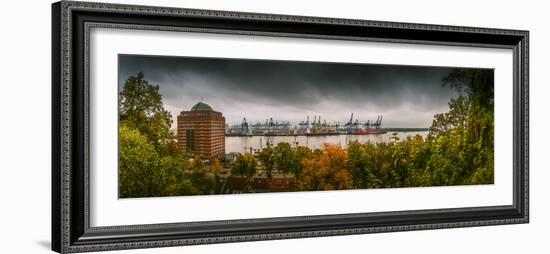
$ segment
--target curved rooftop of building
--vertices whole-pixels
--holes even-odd
[[[191,111],[215,111],[212,108],[212,107],[205,103],[201,102],[200,102],[196,104],[191,108]]]

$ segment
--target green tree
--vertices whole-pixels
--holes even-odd
[[[468,118],[468,110],[469,104],[467,97],[461,95],[457,98],[453,98],[448,104],[450,109],[450,112],[435,114],[433,122],[430,128],[430,135],[435,136],[442,134],[448,134],[453,128],[461,126],[466,126]]]
[[[349,161],[348,163],[353,182],[353,186],[357,188],[362,188],[366,187],[367,173],[368,175],[367,164],[368,164],[366,150],[359,142],[355,141],[350,143],[347,150],[348,154]]]
[[[145,79],[141,72],[134,76],[130,76],[126,81],[122,90],[119,95],[119,140],[120,144],[119,173],[120,197],[141,197],[210,194],[214,189],[211,183],[213,178],[205,173],[204,163],[200,160],[194,160],[193,165],[189,165],[187,157],[180,152],[174,139],[175,135],[170,128],[172,121],[169,112],[165,110],[162,101],[162,96],[159,92],[159,87],[152,85]],[[193,174],[189,177],[185,175],[184,169],[194,167]]]
[[[190,177],[190,181],[194,187],[197,191],[197,194],[205,195],[206,194],[214,194],[215,192],[215,183],[216,185],[215,177],[207,172],[206,168],[201,168],[203,169],[194,169],[193,172]]]
[[[119,195],[121,198],[142,197],[173,196],[198,194],[197,190],[190,181],[184,174],[183,169],[186,168],[187,161],[181,156],[165,156],[160,158],[153,145],[148,141],[146,137],[137,130],[121,124],[119,131]]]
[[[119,95],[119,117],[120,123],[132,128],[139,130],[154,146],[156,150],[164,154],[166,151],[165,145],[170,142],[176,137],[170,129],[172,121],[170,113],[164,109],[162,101],[162,96],[159,92],[159,85],[151,85],[148,81],[144,79],[144,74],[140,72],[135,76],[130,76],[126,81],[122,90]]]
[[[267,178],[270,179],[272,178],[272,171],[274,170],[275,164],[275,158],[272,147],[268,147],[263,149],[262,150],[259,155],[258,158],[261,163],[263,168],[266,172]]]
[[[298,168],[298,163],[296,159],[295,155],[289,143],[285,142],[281,142],[276,145],[273,149],[274,159],[274,167],[284,175],[288,173],[296,173]]]
[[[159,192],[161,188],[158,184],[160,179],[158,172],[159,157],[152,144],[138,130],[122,125],[119,129],[119,145],[120,149],[119,158],[119,195],[121,198],[134,197],[142,197],[151,196]]]
[[[493,72],[489,70],[473,69],[456,69],[443,79],[443,84],[455,89],[461,94],[457,99],[453,99],[449,104],[450,112],[436,115],[430,130],[429,140],[431,144],[431,154],[421,180],[422,185],[447,185],[481,183],[493,183],[494,127],[494,83]]]
[[[170,196],[193,195],[200,194],[199,191],[185,174],[183,169],[188,167],[188,161],[184,157],[180,156],[164,156],[161,160],[161,166],[160,168],[162,177],[159,183],[164,187],[164,191],[160,196]]]
[[[255,158],[252,154],[248,153],[243,154],[245,155],[239,154],[238,154],[236,159],[232,164],[231,174],[237,174],[244,178],[245,176],[249,177],[253,176],[256,172],[257,166],[257,162]]]
[[[482,69],[471,69],[461,68],[452,70],[443,80],[443,85],[447,85],[455,89],[460,93],[465,94],[470,102],[488,109],[492,109],[494,102],[494,74],[492,70]]]
[[[195,156],[189,167],[192,172],[189,179],[197,191],[197,194],[214,194],[215,190],[215,183],[216,183],[214,175],[209,173],[207,168],[203,160],[199,156]]]
[[[297,180],[300,180],[301,174],[303,170],[305,161],[309,159],[313,156],[313,152],[310,148],[302,146],[297,146],[294,152],[295,156],[296,166],[294,170],[294,175]]]

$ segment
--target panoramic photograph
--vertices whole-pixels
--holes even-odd
[[[316,191],[494,184],[494,69],[293,61],[134,55],[120,54],[118,58],[118,108],[119,114],[118,197],[125,198]]]

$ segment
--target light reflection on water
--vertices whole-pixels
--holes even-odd
[[[292,147],[298,146],[306,146],[312,149],[319,148],[326,144],[337,144],[345,148],[349,142],[356,141],[363,143],[370,141],[374,143],[379,142],[388,142],[393,135],[393,133],[397,133],[397,137],[400,139],[406,139],[407,136],[411,136],[420,135],[425,138],[428,134],[428,131],[422,131],[420,132],[389,132],[385,134],[369,135],[341,135],[319,136],[275,136],[269,137],[274,146],[281,142],[285,142],[290,143]],[[266,147],[266,136],[234,137],[225,137],[226,149],[225,153],[237,152],[242,153],[246,151],[250,153],[250,149],[254,150],[264,148]]]

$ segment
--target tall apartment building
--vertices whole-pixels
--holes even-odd
[[[207,103],[199,102],[192,107],[190,111],[182,111],[177,117],[177,136],[178,146],[181,151],[188,152],[198,155],[202,159],[209,159],[220,156],[225,154],[225,119],[221,113],[213,110]]]

